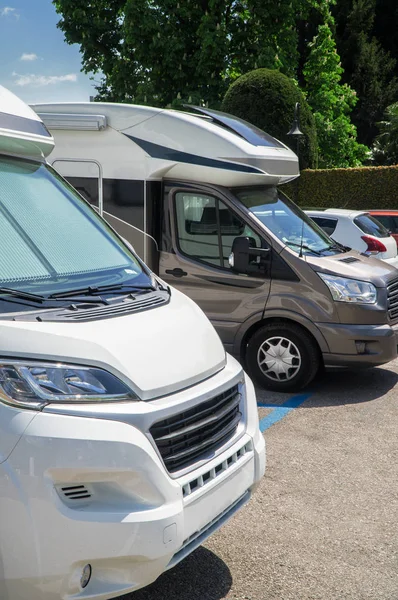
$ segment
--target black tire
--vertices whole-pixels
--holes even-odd
[[[320,351],[316,343],[306,330],[290,322],[274,322],[265,325],[251,336],[247,345],[245,360],[248,372],[255,382],[265,389],[282,392],[294,392],[302,389],[310,383],[316,375],[321,363]],[[263,372],[258,359],[263,360],[263,369],[268,371],[268,375]],[[273,353],[278,355],[274,363],[269,355]],[[278,376],[278,369],[287,369],[288,373],[282,373]],[[276,371],[271,370],[275,366]]]

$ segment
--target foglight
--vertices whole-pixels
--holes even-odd
[[[39,410],[49,403],[92,402],[105,402],[125,400],[139,400],[133,391],[119,379],[103,369],[59,364],[11,361],[0,362],[0,400],[9,404]]]
[[[80,580],[80,584],[83,589],[87,586],[91,578],[92,570],[91,566],[90,564],[86,564],[83,569],[82,574]]]

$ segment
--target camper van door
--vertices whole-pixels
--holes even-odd
[[[197,303],[212,321],[227,348],[233,343],[234,338],[242,323],[248,319],[258,320],[262,316],[270,289],[270,263],[271,253],[267,242],[259,236],[231,206],[227,199],[213,190],[188,186],[176,185],[165,188],[165,214],[170,214],[170,219],[164,219],[163,245],[160,258],[159,273],[161,277],[190,297]],[[231,264],[232,246],[235,238],[249,238],[249,243],[254,253],[249,255],[248,267],[245,273],[236,271]]]

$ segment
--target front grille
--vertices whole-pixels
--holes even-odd
[[[398,317],[398,279],[391,281],[387,287],[388,309],[388,313],[391,320],[396,320]]]
[[[231,468],[244,457],[248,453],[252,451],[252,446],[251,442],[247,442],[246,444],[233,453],[226,459],[208,471],[203,473],[199,476],[183,485],[183,497],[190,495],[200,488],[202,488],[226,471]]]
[[[203,455],[218,448],[234,435],[242,416],[239,407],[241,397],[238,384],[215,397],[192,408],[156,423],[151,427],[150,431],[167,469],[171,473],[190,466]]]

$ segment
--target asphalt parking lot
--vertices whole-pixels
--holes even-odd
[[[310,388],[307,399],[258,391],[258,402],[272,407],[258,408],[267,444],[267,473],[250,503],[203,546],[175,568],[162,576],[152,585],[122,600],[296,600],[313,599],[398,600],[398,360],[387,366],[367,371],[333,371],[325,374]]]

